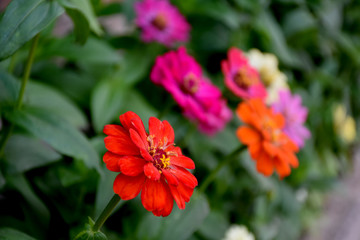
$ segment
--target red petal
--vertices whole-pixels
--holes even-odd
[[[180,210],[181,209],[185,209],[185,201],[182,196],[178,189],[179,188],[171,185],[169,185],[170,190],[173,197],[176,203]]]
[[[155,181],[148,179],[147,179],[142,190],[141,197],[142,203],[145,209],[149,211],[154,211],[154,214],[160,215],[160,214],[165,216],[166,215],[170,214],[172,207],[173,202],[172,197],[167,185],[162,181]]]
[[[145,180],[145,175],[142,174],[135,177],[126,176],[126,175],[120,173],[116,178],[113,185],[113,189],[115,193],[119,195],[121,199],[125,200],[129,200],[135,198],[140,192],[144,184]]]
[[[120,121],[124,128],[128,130],[132,127],[132,125],[131,120],[136,118],[140,119],[141,122],[141,119],[140,118],[136,113],[129,111],[119,116],[120,120]]]
[[[146,160],[149,161],[151,161],[152,163],[153,159],[151,155],[150,155],[148,151],[144,149],[140,149],[141,156]]]
[[[159,210],[154,210],[153,213],[156,216],[161,216],[165,217],[169,215],[171,213],[173,206],[173,201],[174,203],[173,197],[168,186],[163,182],[161,181],[163,184],[166,190],[165,199],[165,205],[163,209]]]
[[[179,184],[178,190],[182,196],[185,202],[189,202],[194,190],[193,188],[190,188],[186,186],[183,184]]]
[[[187,187],[183,184],[180,182],[178,186],[179,187],[177,187],[170,185],[169,184],[170,189],[175,201],[180,209],[185,209],[185,202],[189,202],[190,200],[190,198],[193,193],[194,189],[192,188]]]
[[[134,129],[130,129],[129,131],[132,142],[139,148],[142,149],[146,149],[149,147],[147,146],[146,146],[144,142],[138,133]]]
[[[174,142],[175,136],[174,131],[172,127],[168,121],[165,120],[161,123],[163,123],[163,135],[168,139],[168,143],[166,144],[172,144]]]
[[[153,163],[150,162],[148,163],[144,166],[144,172],[147,177],[152,180],[155,181],[159,180],[161,175],[159,171],[153,164]]]
[[[103,131],[105,134],[111,136],[124,137],[128,136],[128,131],[122,127],[118,125],[112,124],[107,124],[109,125],[105,125]]]
[[[170,158],[170,162],[171,164],[179,166],[184,168],[191,169],[195,169],[195,165],[192,159],[189,158],[185,156],[181,156],[175,157],[176,156],[171,156]]]
[[[154,117],[150,117],[149,120],[149,132],[151,137],[152,135],[155,146],[159,146],[157,145],[164,139],[163,132],[163,126],[162,122],[158,119]]]
[[[141,119],[139,118],[134,118],[131,120],[132,128],[135,129],[144,143],[145,147],[148,148],[149,146],[147,140],[148,133],[147,135],[144,125]]]
[[[138,155],[140,154],[139,149],[131,140],[128,136],[120,138],[120,137],[109,136],[104,139],[105,145],[106,148],[110,151],[117,154],[122,155]]]
[[[120,172],[120,168],[119,167],[118,162],[121,157],[120,155],[115,154],[108,151],[104,154],[103,159],[104,163],[105,163],[108,170],[116,172]]]
[[[144,166],[146,163],[146,161],[142,158],[137,157],[133,156],[125,156],[121,157],[118,163],[119,163],[119,166],[122,173],[128,176],[136,176],[140,174],[144,171]]]
[[[168,183],[169,184],[176,186],[178,186],[179,182],[177,178],[171,173],[168,170],[164,169],[163,168],[162,172],[164,175],[164,176]]]
[[[183,168],[179,167],[177,167],[173,166],[173,168],[169,170],[174,176],[178,178],[179,181],[183,183],[187,186],[191,188],[195,188],[198,184],[197,180],[194,175],[193,175],[188,171]]]

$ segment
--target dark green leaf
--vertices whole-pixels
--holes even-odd
[[[85,116],[80,109],[76,107],[74,103],[64,95],[57,90],[51,87],[47,86],[43,84],[30,81],[26,89],[23,104],[27,106],[33,106],[45,109],[52,112],[58,114],[62,118],[66,120],[78,128],[85,128],[87,124],[87,120]],[[0,71],[0,104],[9,104],[14,105],[15,101],[16,103],[17,94],[20,88],[20,82],[14,77],[4,72]]]
[[[60,159],[61,155],[56,152],[45,143],[41,141],[28,136],[20,135],[13,135],[9,140],[6,146],[4,154],[6,165],[7,163],[7,173],[19,173],[24,172],[31,169],[51,163]]]
[[[99,162],[98,155],[84,135],[66,121],[63,120],[56,115],[42,110],[43,109],[36,108],[24,107],[24,108],[7,114],[8,119],[18,125],[25,129],[37,137],[43,140],[49,144],[55,149],[61,153],[67,155],[83,160],[88,167],[99,169]]]
[[[26,200],[33,209],[36,214],[35,218],[41,221],[42,225],[48,225],[50,217],[50,213],[45,205],[34,192],[31,186],[28,181],[23,174],[18,174],[14,175],[6,175],[7,183],[21,193],[21,194]]]
[[[68,10],[69,9],[74,10],[72,11],[77,11],[77,14],[81,14],[84,18],[85,17],[91,30],[98,35],[102,35],[102,31],[99,22],[98,22],[91,3],[90,0],[58,0],[59,3]]]
[[[173,212],[166,218],[159,218],[154,216],[150,214],[143,219],[143,222],[140,223],[137,233],[137,239],[156,239],[165,240],[169,239],[176,240],[184,240],[188,238],[197,230],[198,230],[209,213],[209,206],[206,197],[202,195],[197,195],[195,192],[184,210],[180,210],[174,206]],[[148,234],[150,231],[150,237]]]
[[[31,237],[28,235],[15,229],[9,228],[0,228],[0,239],[3,240],[35,240],[35,238]]]
[[[114,194],[113,185],[115,179],[118,174],[119,173],[112,172],[107,169],[105,165],[102,168],[103,174],[102,174],[99,182],[98,183],[96,196],[95,203],[95,209],[94,216],[97,218],[101,213],[107,205]],[[126,202],[124,201],[120,201],[120,202],[115,208],[114,212],[121,206]]]
[[[215,240],[222,239],[229,225],[228,221],[224,215],[223,213],[212,211],[206,218],[201,226],[199,230],[202,235],[207,239],[211,240]]]
[[[63,39],[59,39],[55,41],[52,41],[49,45],[45,46],[43,52],[41,53],[41,57],[46,57],[61,56],[69,60],[83,62],[102,64],[114,64],[119,63],[121,59],[118,53],[107,44],[103,41],[98,40],[94,38],[89,38],[86,43],[82,46],[75,44],[71,38],[65,38]]]
[[[56,2],[43,0],[12,0],[7,9],[0,23],[0,44],[1,48],[0,55],[0,60],[10,56],[25,43],[31,39],[59,16],[63,13],[64,9]]]
[[[75,39],[80,45],[85,44],[90,32],[89,24],[85,17],[79,10],[67,8],[66,11],[67,13],[71,18],[74,24],[74,29]]]
[[[24,105],[37,107],[42,108],[57,114],[62,118],[66,120],[70,123],[77,128],[85,128],[88,123],[86,117],[76,105],[67,97],[57,90],[49,86],[39,83],[31,81],[27,87],[25,96],[24,101]]]
[[[2,71],[0,71],[0,106],[2,105],[9,104],[13,104],[16,102],[18,94],[20,88],[20,84],[17,82],[15,78],[8,74]]]
[[[125,95],[129,88],[125,86],[123,81],[117,80],[112,81],[103,81],[98,84],[95,88],[92,94],[91,99],[91,111],[92,119],[94,127],[97,132],[101,132],[104,126],[105,125],[110,123],[120,115],[120,111],[125,102]],[[128,99],[126,102],[129,103]]]

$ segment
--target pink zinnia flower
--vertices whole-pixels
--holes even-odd
[[[169,92],[170,92],[175,100],[181,107],[185,116],[192,120],[197,122],[201,131],[207,134],[211,135],[222,129],[231,118],[232,114],[221,94],[220,90],[207,79],[203,77],[201,68],[194,58],[188,55],[184,47],[180,47],[177,51],[171,51],[163,55],[157,57],[155,65],[152,70],[151,75],[151,79],[154,83],[162,86]]]
[[[247,59],[240,49],[235,48],[231,48],[228,52],[228,59],[223,61],[222,62],[222,70],[225,77],[225,84],[235,95],[244,99],[259,98],[265,99],[266,95],[266,90],[264,86],[260,80],[258,72],[249,64]]]
[[[305,139],[308,139],[311,135],[310,131],[304,126],[307,117],[308,111],[306,107],[302,106],[302,98],[298,95],[294,95],[292,96],[290,91],[286,90],[287,91],[279,91],[279,100],[273,104],[273,108],[275,112],[279,112],[285,117],[285,121],[284,132],[297,144],[299,148],[303,148]]]
[[[135,4],[135,8],[137,17],[136,20],[136,24],[143,30],[142,35],[143,41],[147,42],[156,41],[161,43],[167,46],[171,46],[176,42],[183,42],[187,41],[189,36],[190,26],[187,22],[185,18],[181,15],[177,8],[169,3],[168,0],[145,0]]]

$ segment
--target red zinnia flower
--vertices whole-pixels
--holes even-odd
[[[198,184],[197,179],[186,169],[195,169],[194,163],[190,158],[183,156],[180,148],[174,146],[174,132],[172,127],[166,120],[162,122],[153,116],[149,120],[149,135],[146,131],[142,121],[138,115],[132,112],[128,112],[120,116],[120,121],[122,126],[109,124],[104,127],[104,133],[108,135],[105,139],[105,146],[109,151],[105,153],[103,159],[107,167],[110,171],[121,172],[116,178],[113,186],[114,192],[124,200],[134,199],[141,192],[141,199],[143,206],[157,216],[167,216],[171,213],[174,199],[180,209],[185,209],[185,202],[189,201],[194,189]]]
[[[298,150],[298,146],[282,131],[285,123],[284,118],[281,114],[274,113],[272,109],[265,106],[264,102],[260,99],[253,99],[238,105],[237,114],[242,121],[249,125],[239,127],[237,131],[237,135],[241,142],[248,146],[249,151],[252,158],[257,161],[257,171],[269,177],[273,172],[275,168],[281,178],[282,178],[290,174],[291,170],[290,166],[295,168],[298,167],[298,160],[295,154]]]

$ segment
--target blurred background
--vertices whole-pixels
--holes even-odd
[[[0,135],[3,139],[6,131],[13,125],[13,130],[0,159],[0,239],[71,239],[82,229],[89,216],[96,219],[113,195],[112,185],[116,174],[107,170],[101,160],[105,152],[103,126],[110,123],[119,123],[118,116],[128,110],[136,112],[146,123],[149,117],[161,114],[175,129],[176,142],[196,164],[195,175],[200,183],[212,171],[225,155],[233,151],[240,144],[235,135],[239,120],[234,117],[224,130],[210,138],[195,131],[192,123],[185,119],[169,94],[151,82],[149,76],[156,57],[170,50],[157,43],[143,43],[140,38],[140,31],[135,24],[134,1],[130,0],[52,0],[12,0],[19,3],[10,17],[4,18],[9,0],[0,0],[0,44],[0,52],[13,47],[5,38],[5,27],[24,19],[17,41],[24,44],[12,54],[0,61]],[[276,175],[266,178],[256,172],[254,164],[246,152],[222,170],[204,194],[190,201],[185,210],[181,211],[174,207],[173,213],[167,218],[157,218],[143,208],[139,198],[121,203],[102,229],[109,239],[166,239],[183,240],[222,239],[231,224],[245,225],[259,240],[321,240],[358,240],[360,235],[360,184],[360,160],[358,131],[360,111],[360,2],[347,0],[194,0],[190,1],[172,0],[172,4],[184,15],[191,26],[191,38],[185,45],[188,51],[201,65],[206,76],[222,90],[232,111],[240,102],[225,89],[220,62],[226,58],[227,50],[233,46],[246,51],[255,48],[278,57],[280,71],[286,74],[291,91],[302,96],[303,103],[309,110],[307,125],[312,135],[298,155],[300,166],[292,171],[290,176],[281,181]],[[12,112],[33,36],[42,30],[21,111]],[[30,17],[16,15],[21,7],[36,6]]]

